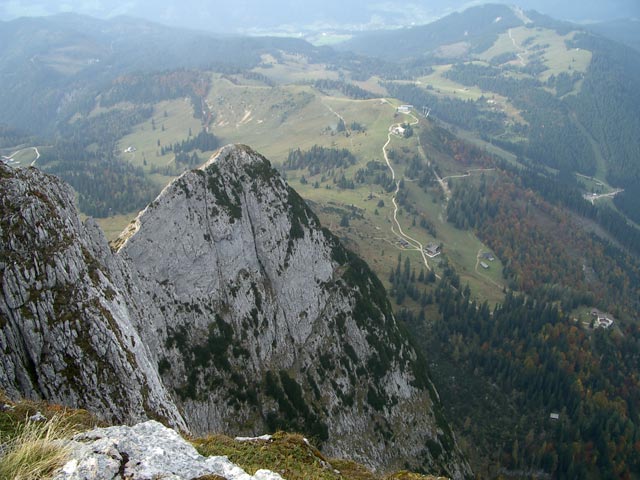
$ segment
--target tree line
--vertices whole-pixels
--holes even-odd
[[[290,151],[287,158],[283,163],[283,169],[288,170],[293,170],[308,169],[310,176],[328,172],[330,170],[338,168],[348,168],[356,163],[356,157],[347,149],[326,148],[315,144],[311,149],[304,151],[297,149]]]
[[[637,160],[640,156],[640,119],[637,114],[640,109],[640,93],[636,87],[640,81],[640,53],[601,37],[585,34],[575,38],[572,47],[589,49],[594,53],[579,93],[575,98],[567,97],[579,120],[595,139],[603,156],[607,162],[607,179],[611,184],[625,188],[626,195],[616,200],[616,205],[635,220],[639,217],[636,198],[640,197],[640,164]]]
[[[167,146],[162,146],[160,152],[162,156],[172,151],[176,156],[176,161],[180,161],[177,157],[184,156],[199,149],[202,152],[213,151],[220,147],[220,140],[212,133],[205,131],[207,130],[202,130],[195,136],[191,136],[187,139]]]
[[[313,83],[314,87],[320,90],[337,90],[350,99],[362,100],[377,98],[380,96],[353,84],[341,80],[321,79]]]
[[[160,101],[178,98],[189,98],[193,96],[202,97],[208,91],[210,83],[209,76],[200,71],[182,70],[176,70],[160,73],[143,73],[124,75],[115,79],[109,88],[100,94],[100,106],[109,107],[122,102],[130,102],[136,104],[153,104]]]
[[[499,68],[474,64],[456,64],[446,73],[446,77],[467,86],[478,86],[484,90],[495,92],[509,98],[521,112],[528,125],[526,129],[527,143],[524,147],[524,154],[535,161],[558,169],[581,172],[590,175],[595,173],[595,155],[588,140],[571,118],[570,111],[565,103],[554,95],[544,90],[544,84],[533,78],[524,78],[518,79],[504,76]],[[491,135],[489,131],[482,132]]]
[[[146,178],[142,169],[134,166],[121,158],[117,148],[117,141],[130,131],[132,127],[149,118],[152,113],[152,107],[137,107],[129,110],[114,110],[92,117],[83,118],[61,127],[61,134],[53,146],[43,151],[38,165],[45,171],[57,175],[72,186],[78,194],[78,206],[83,213],[97,217],[104,217],[120,213],[126,213],[145,207],[158,193],[158,187]]]

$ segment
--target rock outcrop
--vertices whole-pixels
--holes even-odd
[[[47,386],[50,376],[61,391],[73,390],[69,383],[93,390],[94,405],[71,395],[53,399],[100,410],[116,416],[159,415],[179,425],[183,418],[193,433],[216,431],[250,436],[276,429],[297,430],[312,436],[329,455],[346,456],[376,468],[405,467],[428,468],[458,479],[471,474],[439,409],[439,401],[416,353],[394,319],[383,286],[363,261],[344,249],[332,234],[321,228],[315,215],[262,156],[241,145],[221,149],[207,164],[176,179],[135,220],[116,243],[117,252],[112,254],[91,222],[81,226],[61,183],[34,170],[0,173],[3,194],[12,185],[11,213],[2,213],[2,249],[16,248],[24,254],[2,263],[3,298],[0,343],[9,358],[0,360],[0,387],[45,398],[55,395]],[[90,365],[109,360],[109,373],[100,378],[92,365],[68,378],[55,342],[74,351]],[[60,232],[55,248],[42,244],[48,253],[33,253],[37,238],[47,239]],[[21,194],[44,210],[30,213]],[[84,324],[105,330],[87,334]],[[118,385],[123,401],[107,385]],[[70,255],[73,268],[63,262]],[[71,279],[59,272],[75,272]],[[24,329],[37,318],[36,327]]]
[[[250,475],[223,456],[203,457],[188,443],[174,431],[155,421],[148,421],[131,427],[123,426],[95,429],[78,435],[68,444],[71,450],[70,459],[55,476],[53,480],[112,480],[116,479],[139,480],[191,480],[201,478],[212,478],[216,475],[227,480],[283,480],[279,474],[263,469],[257,471],[254,475]]]

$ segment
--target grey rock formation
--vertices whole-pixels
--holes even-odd
[[[10,214],[2,214],[2,249],[23,249],[23,257],[1,264],[4,300],[0,305],[0,345],[8,355],[0,361],[0,387],[37,397],[50,398],[110,413],[114,418],[158,414],[180,425],[181,415],[194,433],[213,431],[249,436],[276,429],[300,431],[312,436],[328,455],[346,456],[376,468],[423,467],[458,479],[471,474],[440,411],[439,401],[416,353],[394,319],[383,286],[362,260],[344,249],[333,235],[321,227],[315,215],[262,156],[241,145],[222,148],[207,164],[176,179],[137,218],[116,242],[117,253],[113,255],[92,223],[81,225],[60,182],[32,170],[0,174],[4,201],[6,187],[41,183],[40,194],[15,191]],[[41,231],[47,239],[57,232],[67,232],[51,250],[30,267],[34,243]],[[88,364],[68,378],[59,358],[67,348]],[[50,210],[30,214],[22,202],[29,202]],[[92,401],[83,400],[74,386],[90,389]],[[55,276],[44,283],[39,273],[49,266]],[[110,372],[100,374],[93,365],[109,361]],[[34,303],[34,291],[40,292],[46,299]],[[20,233],[22,223],[36,230]],[[24,329],[37,317],[38,327]],[[49,360],[50,350],[57,353],[56,361]],[[43,346],[33,349],[34,338]],[[63,397],[56,392],[74,392]]]
[[[13,397],[20,395],[88,409],[112,422],[130,422],[150,418],[162,418],[172,425],[185,428],[183,419],[159,378],[156,366],[131,321],[137,312],[129,307],[137,303],[129,294],[125,280],[126,266],[111,253],[102,233],[93,221],[81,223],[74,205],[74,195],[70,188],[54,177],[45,175],[35,169],[12,170],[0,163],[0,283],[2,287],[0,303],[0,387]]]
[[[174,431],[155,421],[149,421],[130,427],[125,426],[96,429],[76,436],[70,444],[71,450],[70,459],[54,477],[54,480],[113,480],[117,479],[138,480],[190,480],[207,475],[217,475],[230,480],[283,480],[279,474],[266,470],[258,470],[254,475],[250,475],[224,457],[203,457],[188,443]]]

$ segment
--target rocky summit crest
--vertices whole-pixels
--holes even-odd
[[[346,456],[376,468],[407,466],[443,472],[457,479],[471,474],[442,415],[436,394],[418,356],[395,321],[382,284],[361,259],[345,249],[263,157],[244,146],[226,146],[201,168],[184,174],[168,185],[119,238],[112,253],[93,222],[79,223],[69,190],[58,181],[35,170],[0,171],[3,210],[0,221],[3,258],[19,245],[23,255],[1,263],[0,341],[6,353],[0,361],[0,386],[10,392],[75,404],[125,422],[133,416],[159,417],[199,434],[211,431],[251,435],[282,429],[302,432],[313,437],[329,455]],[[68,227],[55,248],[28,242],[24,235],[40,235],[46,239],[60,234],[60,221]],[[67,373],[63,350],[77,352],[71,376]],[[105,333],[87,336],[86,324]]]

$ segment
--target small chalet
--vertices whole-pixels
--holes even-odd
[[[489,265],[483,261],[480,262],[481,267],[485,269],[489,269]]]
[[[392,128],[392,133],[399,136],[404,136],[405,130],[402,126],[398,125],[397,125]]]
[[[441,250],[440,246],[434,243],[430,243],[425,247],[423,249],[424,253],[431,258],[435,257],[441,254]]]
[[[613,318],[608,314],[602,312],[597,309],[592,309],[591,316],[594,317],[593,328],[600,328],[607,329],[612,327],[614,323]]]
[[[613,326],[613,320],[607,317],[600,317],[595,321],[594,326],[594,328],[600,328],[607,329]]]
[[[485,259],[491,262],[492,262],[496,259],[495,258],[492,253],[488,252],[484,252],[481,256]]]

